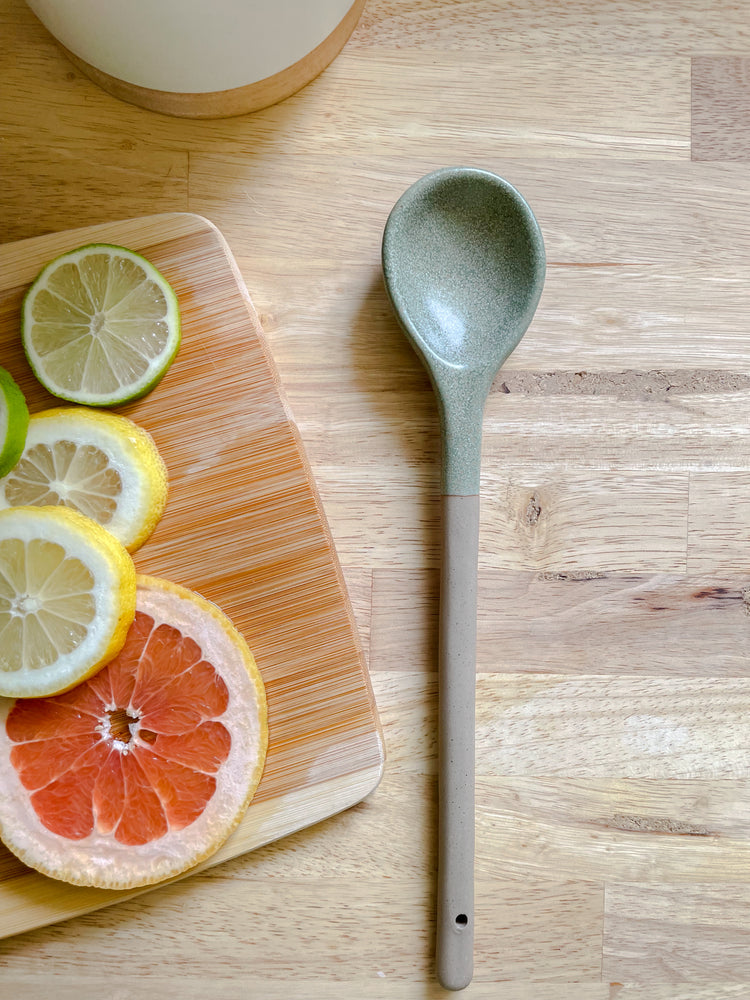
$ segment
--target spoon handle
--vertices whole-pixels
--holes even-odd
[[[479,496],[447,495],[443,497],[443,545],[440,600],[438,725],[439,741],[439,804],[437,910],[437,977],[445,989],[461,990],[471,982],[473,972],[474,902],[474,850],[475,828],[474,804],[477,578],[479,522]]]

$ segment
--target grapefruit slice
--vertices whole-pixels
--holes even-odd
[[[213,854],[240,822],[260,782],[267,746],[267,713],[264,689],[258,667],[242,636],[217,607],[191,591],[160,579],[138,576],[136,616],[121,652],[99,673],[62,695],[43,699],[0,700],[0,838],[24,863],[47,875],[73,884],[118,889],[148,885],[183,873]]]

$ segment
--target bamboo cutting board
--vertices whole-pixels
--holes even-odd
[[[339,564],[295,425],[287,411],[255,310],[226,243],[216,228],[202,217],[183,213],[152,216],[39,237],[0,247],[0,362],[20,383],[32,412],[57,404],[34,379],[20,346],[19,315],[23,294],[41,267],[58,254],[90,242],[114,242],[142,253],[162,271],[177,293],[182,311],[183,339],[177,358],[158,387],[143,399],[117,410],[151,431],[169,470],[170,492],[166,513],[151,538],[134,556],[137,570],[187,586],[218,604],[246,637],[263,675],[269,704],[269,750],[263,780],[240,827],[204,868],[258,847],[353,805],[375,788],[383,771],[383,744],[363,655]],[[137,894],[75,887],[36,874],[0,846],[0,936],[6,936],[102,907]]]

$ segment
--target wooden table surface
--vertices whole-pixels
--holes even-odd
[[[230,243],[259,313],[313,468],[365,642],[389,757],[383,783],[366,801],[337,817],[192,878],[109,909],[9,939],[0,946],[0,996],[67,1000],[106,997],[428,1000],[445,995],[433,980],[437,569],[439,544],[437,415],[426,377],[396,326],[382,287],[379,257],[383,225],[395,200],[419,175],[443,165],[470,164],[498,171],[525,194],[544,232],[550,265],[536,319],[494,386],[485,421],[478,657],[476,955],[472,1000],[724,1000],[750,997],[750,20],[744,3],[702,0],[372,0],[345,50],[321,77],[287,102],[248,117],[194,122],[164,117],[115,101],[76,71],[20,0],[0,0],[0,242],[163,210],[192,211],[216,222]]]

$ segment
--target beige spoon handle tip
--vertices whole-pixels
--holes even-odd
[[[470,983],[473,972],[474,901],[474,850],[475,828],[474,806],[477,578],[479,521],[479,496],[443,496],[443,549],[441,579],[439,675],[439,828],[438,839],[437,974],[442,987],[453,990],[463,989]]]

